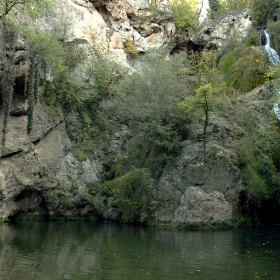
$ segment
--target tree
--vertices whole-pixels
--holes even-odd
[[[203,132],[203,147],[204,159],[206,162],[206,140],[207,128],[209,124],[209,115],[215,106],[216,101],[213,95],[214,91],[213,86],[209,83],[200,86],[195,90],[196,94],[193,96],[189,96],[185,98],[183,102],[179,103],[178,106],[189,111],[196,111],[201,109],[203,112],[205,117],[204,121]]]
[[[278,16],[279,16],[280,2],[279,0],[273,0],[269,1],[263,0],[254,0],[253,3],[253,14],[256,20],[258,21],[259,25],[266,26],[267,21],[268,19],[272,19],[277,20]]]
[[[138,73],[128,74],[122,76],[111,88],[111,99],[107,100],[103,103],[103,107],[109,119],[128,125],[134,137],[129,142],[127,146],[129,151],[128,156],[131,164],[137,167],[143,168],[149,168],[152,172],[153,176],[158,176],[169,159],[174,157],[178,150],[179,134],[181,125],[177,125],[181,116],[186,120],[186,115],[177,115],[177,103],[182,99],[187,89],[186,84],[186,77],[179,74],[181,69],[185,67],[179,59],[173,57],[169,57],[165,50],[152,50],[144,56]]]
[[[214,109],[220,107],[223,103],[221,96],[223,96],[222,92],[225,87],[223,80],[223,76],[217,67],[216,62],[216,53],[212,51],[206,51],[199,53],[192,53],[189,58],[189,63],[187,71],[187,74],[195,78],[192,85],[193,95],[186,96],[182,102],[178,103],[178,107],[184,111],[192,115],[196,113],[200,113],[202,111],[204,115],[203,136],[203,143],[204,159],[206,162],[206,152],[207,130],[209,123],[210,114]]]
[[[44,5],[51,1],[47,0],[0,0],[0,20],[4,19],[13,9],[20,8],[23,10],[23,8],[29,7],[32,11],[33,10],[37,8],[41,5]],[[32,6],[32,7],[30,6],[31,4]]]
[[[178,30],[180,31],[186,28],[188,29],[192,28],[197,25],[198,25],[199,11],[198,4],[198,0],[150,0],[150,5],[152,10],[155,11],[170,11],[173,13],[174,19],[175,24]]]
[[[217,16],[219,13],[221,9],[221,6],[218,0],[209,0],[208,3],[209,1],[210,13],[210,18],[214,20]]]
[[[247,8],[252,4],[252,0],[223,0],[225,1],[221,1],[220,4],[223,11],[228,12],[234,10],[241,10]]]
[[[216,52],[214,51],[204,51],[202,52],[192,52],[189,57],[188,62],[187,74],[192,76],[196,79],[192,79],[194,80],[193,87],[194,89],[198,88],[201,84],[211,83],[216,88],[224,83],[223,82],[223,77],[221,73],[217,67],[217,61]]]
[[[172,12],[174,16],[174,21],[178,31],[180,31],[184,29],[188,29],[192,28],[197,25],[198,25],[199,12],[198,5],[198,1],[196,0],[188,0],[190,1],[182,0],[169,0],[168,2],[168,6],[169,8]]]
[[[178,73],[184,66],[179,60],[168,56],[165,50],[150,50],[144,57],[141,63],[141,66],[138,73],[128,74],[123,75],[111,88],[111,93],[114,97],[102,104],[110,118],[116,118],[118,115],[118,120],[125,123],[134,122],[151,122],[152,120],[161,121],[164,123],[168,123],[171,119],[175,108],[186,88],[182,81],[185,77],[180,76]]]

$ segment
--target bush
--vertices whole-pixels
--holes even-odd
[[[255,31],[253,32],[249,35],[245,41],[245,43],[246,47],[257,46],[261,45],[260,44],[259,40],[259,36],[257,32]]]
[[[262,53],[259,49],[254,47],[244,49],[243,51],[239,49],[232,50],[227,52],[220,58],[219,67],[225,74],[225,80],[228,86],[232,86],[244,92],[251,90],[256,87],[265,83],[266,79],[265,74],[268,70],[269,62],[267,56]]]
[[[138,52],[137,48],[134,43],[133,38],[129,37],[129,39],[128,37],[124,45],[125,47],[124,46],[124,51],[128,53],[133,56],[137,56],[138,54]]]
[[[123,75],[111,88],[111,98],[103,102],[103,108],[109,119],[128,125],[134,137],[129,143],[128,160],[135,166],[141,168],[145,167],[153,171],[153,175],[158,176],[168,159],[173,157],[179,149],[179,126],[177,124],[187,120],[187,116],[178,114],[177,104],[181,99],[187,89],[185,81],[185,76],[180,76],[179,71],[185,66],[175,58],[168,58],[165,51],[158,50],[158,51],[153,50],[144,56],[139,73],[135,73],[130,75]]]
[[[133,168],[130,172],[110,182],[108,185],[112,192],[114,199],[113,204],[119,209],[117,214],[120,220],[125,223],[139,222],[143,222],[152,217],[153,212],[152,209],[152,205],[151,192],[153,191],[154,187],[150,172],[146,169],[141,169]]]
[[[279,192],[280,191],[279,184],[275,178],[278,178],[279,150],[279,131],[263,131],[254,129],[256,130],[251,131],[251,136],[244,137],[241,142],[238,150],[239,158],[239,166],[242,172],[245,183],[247,187],[246,191],[247,191],[248,198],[251,202],[260,206],[264,200],[271,199],[280,199]]]
[[[172,12],[174,16],[174,20],[176,27],[179,31],[186,29],[192,29],[199,24],[198,19],[199,15],[199,11],[197,7],[196,3],[192,3],[195,1],[184,1],[186,0],[181,1],[175,0],[169,5],[169,7]]]

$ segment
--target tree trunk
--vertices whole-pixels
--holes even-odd
[[[204,162],[206,162],[206,135],[208,123],[209,122],[208,115],[208,110],[205,110],[205,119],[204,123],[203,136],[203,148],[204,158]]]

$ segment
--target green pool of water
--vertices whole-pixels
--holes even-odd
[[[114,280],[139,279],[171,280],[176,279],[203,279],[207,280],[226,279],[240,280],[245,279],[280,279],[280,226],[257,228],[246,228],[215,231],[191,230],[174,230],[143,227],[125,226],[105,223],[101,224],[83,221],[75,222],[39,222],[14,224],[10,225],[4,224],[0,226],[0,279],[38,280],[75,279]]]

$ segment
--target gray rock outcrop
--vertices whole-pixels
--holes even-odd
[[[218,23],[208,25],[207,23],[198,33],[193,35],[191,39],[194,43],[200,45],[210,48],[221,49],[229,44],[233,39],[234,43],[241,43],[250,32],[254,26],[252,18],[252,12],[248,9],[246,9],[241,12],[233,12],[219,21]]]
[[[129,40],[140,54],[145,52],[149,49],[164,46],[172,46],[174,43],[176,29],[170,13],[163,13],[159,15],[154,14],[149,8],[149,0],[134,0],[124,1],[118,0],[108,1],[102,0],[98,1],[74,0],[62,0],[56,2],[56,7],[54,12],[45,13],[44,17],[38,19],[37,24],[37,28],[41,30],[49,30],[56,33],[63,40],[70,41],[76,38],[84,39],[93,45],[103,53],[107,53],[114,61],[129,69],[132,67],[130,54],[125,49],[126,44]]]
[[[241,176],[238,170],[233,164],[234,155],[225,149],[216,145],[212,145],[208,147],[207,164],[204,164],[202,147],[200,143],[186,142],[182,152],[174,164],[166,170],[159,181],[156,195],[158,200],[159,206],[156,216],[159,221],[189,222],[192,223],[210,221],[221,221],[233,219],[233,209],[238,203],[238,194],[242,184]]]
[[[80,163],[71,153],[71,144],[65,128],[65,117],[60,107],[52,107],[42,104],[37,104],[34,109],[32,132],[27,135],[27,124],[28,120],[27,111],[27,97],[24,91],[24,85],[30,64],[28,48],[24,38],[17,34],[10,33],[12,40],[6,41],[2,36],[1,47],[1,54],[6,53],[11,49],[15,52],[11,56],[21,58],[19,62],[14,66],[16,75],[15,80],[13,98],[7,122],[5,137],[5,143],[2,143],[0,155],[0,218],[11,217],[23,212],[39,215],[43,214],[52,216],[83,215],[96,211],[94,207],[86,198],[88,194],[88,188],[100,180],[101,167],[98,161],[86,160]],[[4,112],[0,106],[0,137],[2,140]],[[6,71],[4,65],[1,71]]]

